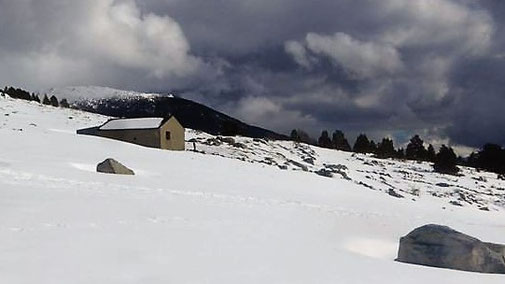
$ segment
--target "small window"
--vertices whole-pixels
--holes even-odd
[[[170,140],[171,139],[171,135],[170,131],[166,131],[165,135],[166,139],[166,140]]]

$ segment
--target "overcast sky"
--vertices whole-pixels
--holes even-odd
[[[293,128],[303,128],[315,135],[323,129],[341,129],[352,135],[363,131],[375,138],[389,135],[403,143],[412,133],[418,133],[431,142],[478,147],[487,141],[505,145],[505,35],[504,30],[505,0],[176,0],[0,0],[0,84],[18,86],[33,90],[72,85],[96,85],[141,91],[177,91],[183,96],[205,103],[248,122],[286,133]]]

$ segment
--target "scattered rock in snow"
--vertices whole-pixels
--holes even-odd
[[[314,165],[315,159],[312,157],[306,157],[308,158],[304,158],[303,160],[306,164],[307,163],[311,165]]]
[[[224,143],[230,144],[231,145],[235,144],[235,139],[234,139],[231,137],[225,137],[219,136],[217,139]]]
[[[288,162],[295,166],[300,168],[300,169],[304,171],[308,171],[308,168],[305,164],[304,166],[303,164],[293,160],[288,160]]]
[[[269,143],[265,140],[267,139],[259,138],[253,138],[253,142],[256,142],[261,143],[266,145]]]
[[[479,177],[473,177],[471,178],[477,181],[486,182],[487,182],[487,179],[486,178],[482,176],[477,176]]]
[[[344,165],[338,164],[339,165],[331,164],[324,164],[325,168],[321,169],[320,170],[315,172],[317,174],[328,177],[333,177],[334,174],[338,174],[342,176],[342,178],[346,179],[347,180],[351,180],[345,171],[349,169]]]
[[[471,204],[477,203],[476,197],[470,193],[466,193],[462,191],[459,190],[455,192],[459,197],[458,196],[458,201],[461,201],[466,203]]]
[[[391,196],[398,198],[404,198],[404,196],[396,192],[394,189],[390,188],[388,191],[388,194]]]
[[[236,148],[244,149],[248,148],[247,147],[245,144],[237,142],[238,143],[235,143],[229,144]]]
[[[421,192],[419,188],[411,188],[410,192],[409,192],[410,194],[418,197],[420,196],[420,192]]]
[[[372,190],[376,190],[374,187],[361,181],[360,181],[356,184],[363,186]]]
[[[457,201],[450,201],[449,203],[452,205],[456,206],[461,207],[464,205]]]
[[[97,167],[97,172],[111,174],[130,175],[134,175],[134,171],[128,168],[117,161],[113,159],[109,158],[104,161],[98,164]]]
[[[344,165],[340,164],[325,164],[324,163],[325,167],[338,171],[343,171],[348,170],[348,167]]]
[[[321,169],[317,171],[315,171],[316,174],[322,176],[331,178],[332,176],[333,178],[333,173],[329,170],[325,168]]]
[[[379,162],[375,160],[366,160],[362,163],[365,165],[372,166],[378,166],[379,164]]]
[[[433,224],[417,228],[406,236],[401,238],[397,261],[407,263],[475,272],[505,274],[505,246],[501,245],[481,242],[480,240],[456,231],[448,227]]]
[[[212,146],[219,146],[223,143],[221,141],[215,138],[208,138],[204,143],[204,144]]]

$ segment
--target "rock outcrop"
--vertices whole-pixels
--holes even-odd
[[[110,174],[129,175],[134,175],[134,171],[128,168],[117,161],[113,159],[109,158],[104,161],[98,164],[97,167],[97,172]]]
[[[427,225],[416,229],[406,236],[401,238],[397,261],[407,263],[436,267],[468,271],[486,273],[496,273],[505,274],[505,246],[497,244],[485,243],[477,239],[454,230],[446,226],[434,225]]]

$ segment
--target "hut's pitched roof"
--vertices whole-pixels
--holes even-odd
[[[98,128],[100,130],[115,130],[138,129],[157,129],[165,122],[165,118],[153,117],[149,117],[147,118],[140,118],[118,119],[113,119],[108,121]]]

